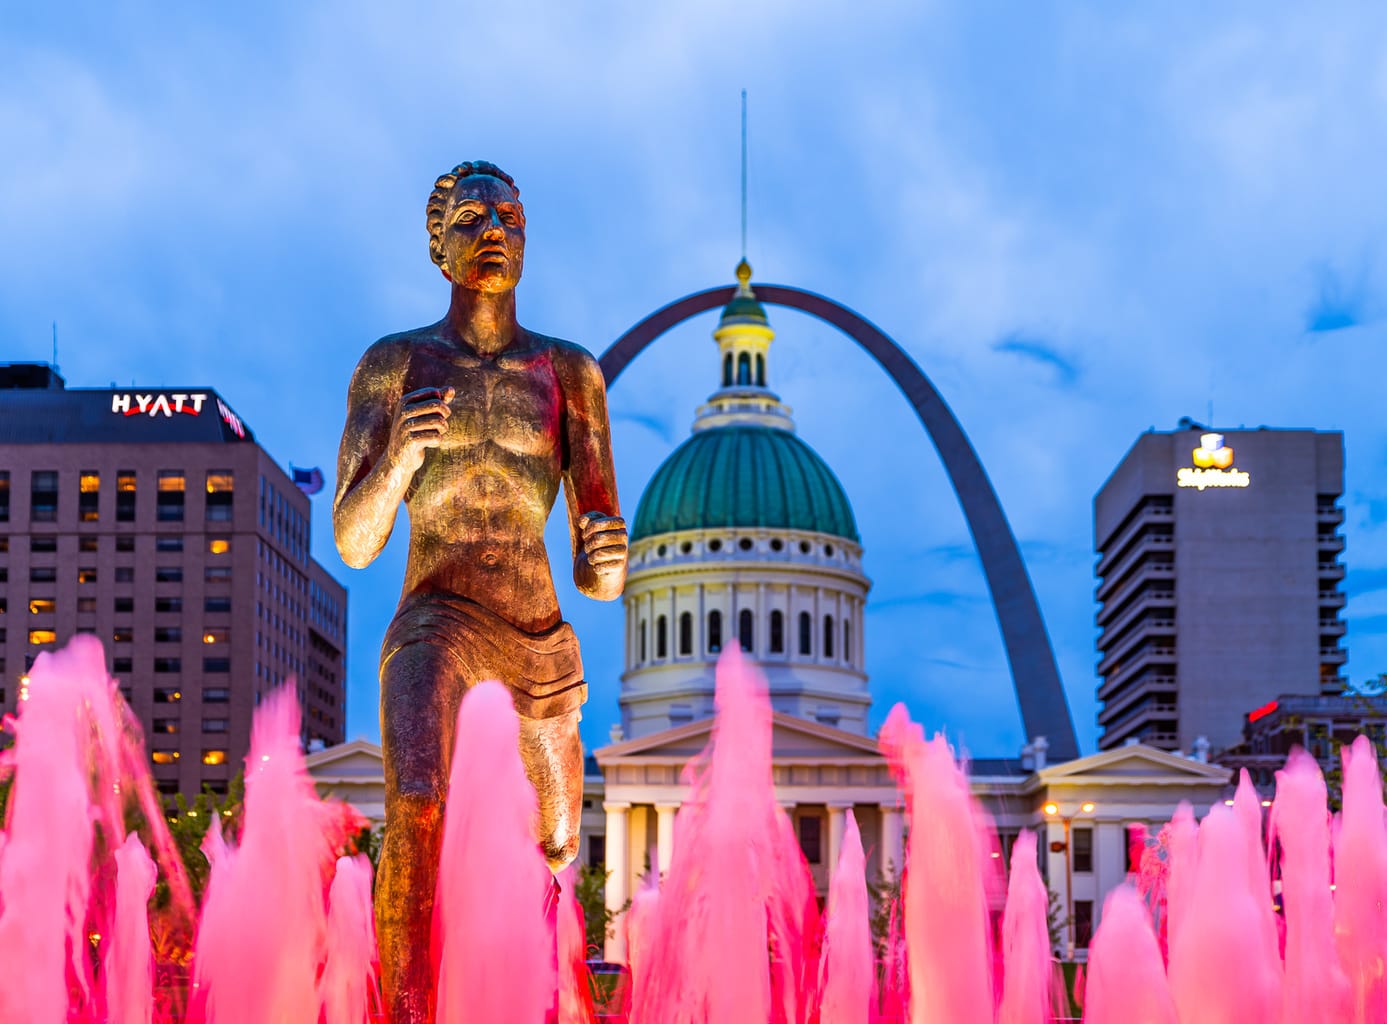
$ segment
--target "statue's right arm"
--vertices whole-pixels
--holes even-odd
[[[337,482],[333,508],[334,539],[343,561],[352,568],[363,568],[372,562],[388,542],[398,510],[417,467],[390,455],[392,431],[401,387],[403,364],[397,346],[381,341],[368,350],[354,371],[348,395],[347,415],[339,452]]]

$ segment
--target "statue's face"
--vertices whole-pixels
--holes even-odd
[[[525,239],[523,209],[511,187],[500,179],[486,175],[470,175],[457,180],[445,215],[441,243],[444,259],[443,268],[454,284],[481,291],[502,291],[513,289],[521,278]]]

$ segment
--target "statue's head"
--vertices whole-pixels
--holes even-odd
[[[482,161],[465,162],[438,178],[427,205],[430,256],[450,282],[481,291],[502,291],[514,288],[522,274],[525,237],[525,217],[513,179],[496,165]]]

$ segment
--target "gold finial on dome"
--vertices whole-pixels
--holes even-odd
[[[744,296],[750,296],[753,294],[749,284],[752,273],[752,268],[746,260],[742,259],[738,264],[735,270],[735,274],[739,283],[738,294]]]

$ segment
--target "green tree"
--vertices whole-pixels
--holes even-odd
[[[870,926],[875,957],[879,961],[886,957],[893,916],[897,917],[897,930],[902,926],[899,919],[902,892],[899,874],[893,867],[892,872],[875,882],[867,882],[870,905]]]
[[[611,873],[585,864],[579,866],[576,875],[574,895],[583,912],[585,924],[585,939],[589,957],[601,959],[607,938],[612,936],[615,918],[631,906],[630,898],[615,912],[606,907],[605,888]]]

